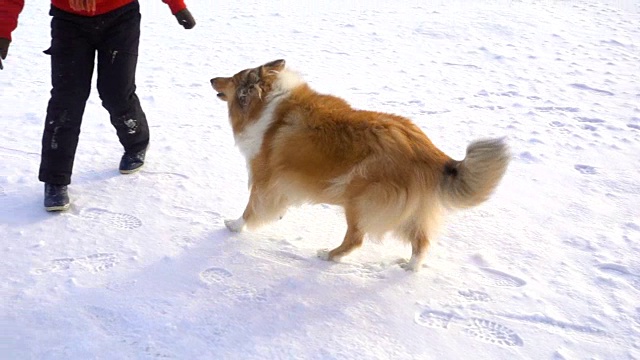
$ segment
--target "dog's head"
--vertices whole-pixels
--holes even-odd
[[[255,68],[246,69],[239,72],[231,77],[217,77],[210,80],[212,87],[217,93],[217,97],[222,100],[227,102],[230,112],[237,111],[241,113],[248,114],[262,103],[272,90],[278,74],[285,68],[285,60],[280,59],[265,64]]]

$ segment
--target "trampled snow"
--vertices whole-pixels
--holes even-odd
[[[640,4],[636,1],[301,1],[270,2],[186,0],[198,23],[193,30],[183,30],[160,0],[142,3],[143,25],[137,81],[139,95],[151,126],[152,143],[144,170],[124,177],[116,171],[122,150],[94,86],[85,114],[70,192],[72,205],[68,213],[48,214],[42,207],[43,186],[37,179],[41,136],[50,87],[49,57],[42,53],[50,43],[48,8],[40,1],[27,1],[0,80],[0,359],[523,359],[640,359]],[[448,155],[460,159],[471,139],[506,135],[515,158],[495,195],[482,206],[450,215],[419,273],[405,272],[396,261],[410,256],[410,248],[390,239],[381,244],[369,242],[337,265],[317,259],[316,250],[339,245],[346,227],[340,208],[318,205],[293,209],[280,221],[255,232],[231,234],[222,220],[240,216],[248,196],[245,161],[234,144],[224,103],[217,99],[208,81],[282,57],[318,91],[342,96],[356,108],[392,112],[412,118]]]

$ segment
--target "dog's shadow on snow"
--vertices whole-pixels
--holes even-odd
[[[395,264],[370,263],[366,264],[328,262],[311,255],[280,251],[272,244],[260,244],[256,239],[261,238],[250,233],[232,234],[224,226],[216,224],[216,229],[204,233],[177,255],[164,257],[101,288],[76,288],[69,301],[93,312],[100,308],[109,313],[124,312],[117,316],[145,323],[145,327],[158,334],[149,334],[159,341],[172,341],[169,335],[162,332],[162,323],[169,321],[178,322],[187,328],[204,330],[189,337],[216,336],[205,341],[214,343],[221,349],[252,345],[252,338],[278,338],[307,327],[319,329],[326,323],[348,323],[354,314],[348,314],[354,307],[373,302],[385,303],[383,290],[411,280],[416,275],[405,271]],[[108,319],[113,332],[125,334],[129,331],[125,321],[121,326]]]

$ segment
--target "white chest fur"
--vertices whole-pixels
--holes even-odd
[[[273,115],[275,110],[282,98],[278,98],[273,100],[264,110],[259,118],[254,122],[245,127],[242,132],[234,136],[235,142],[245,159],[249,162],[258,154],[262,146],[265,134],[268,129],[274,120]]]
[[[240,133],[234,136],[236,145],[237,145],[242,155],[245,157],[248,174],[248,185],[251,186],[252,182],[252,173],[250,163],[260,151],[263,143],[265,134],[274,120],[274,112],[278,105],[282,101],[282,97],[279,97],[272,100],[264,110],[259,118],[254,122],[249,125]]]
[[[260,151],[264,141],[264,137],[266,132],[274,121],[274,112],[283,99],[287,97],[291,90],[303,83],[302,80],[296,73],[285,70],[279,74],[271,95],[267,97],[268,104],[262,112],[259,118],[254,122],[245,127],[242,132],[234,135],[235,142],[242,154],[246,159],[249,176],[249,186],[252,182],[252,177],[250,163]]]

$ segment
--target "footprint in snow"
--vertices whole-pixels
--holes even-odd
[[[114,310],[107,308],[93,305],[84,307],[84,315],[89,319],[91,323],[98,327],[121,345],[131,347],[133,351],[138,351],[141,356],[146,359],[159,358],[176,358],[176,355],[165,349],[163,345],[146,337],[140,335],[140,327],[136,324],[140,323],[139,319],[133,318],[131,313],[123,313],[122,310]]]
[[[597,174],[597,172],[596,168],[593,167],[588,165],[577,164],[573,167],[582,174],[589,175]]]
[[[81,216],[89,219],[93,219],[103,221],[108,225],[115,228],[125,230],[131,230],[142,226],[142,221],[134,216],[128,214],[122,213],[117,213],[109,211],[104,209],[94,208],[89,208],[82,212]]]
[[[512,288],[519,287],[526,285],[526,281],[514,276],[495,269],[484,267],[479,268],[484,274],[486,279],[489,283],[491,285],[502,287],[508,287]]]
[[[563,237],[562,242],[576,249],[583,251],[593,251],[597,248],[593,245],[591,240],[578,236],[568,236],[564,238]]]
[[[249,286],[232,286],[221,291],[226,296],[239,302],[244,302],[263,303],[267,301],[268,297],[265,289],[259,290]]]
[[[68,270],[71,266],[71,264],[76,260],[73,258],[61,258],[59,259],[55,259],[51,261],[46,265],[40,268],[34,270],[31,272],[37,275],[40,275],[48,273],[58,272]]]
[[[118,255],[111,253],[99,253],[76,259],[75,262],[80,265],[90,270],[91,272],[96,273],[104,271],[113,267],[119,263]]]
[[[232,273],[222,268],[213,267],[205,270],[200,273],[200,277],[202,281],[208,284],[216,284],[224,282],[228,278],[232,277]]]
[[[468,289],[470,290],[460,290],[458,291],[458,295],[463,298],[464,301],[471,302],[487,302],[491,300],[491,299],[490,295],[482,291],[472,290]]]
[[[193,236],[185,234],[179,234],[177,235],[173,235],[170,239],[171,242],[178,246],[183,248],[187,248],[195,244],[197,239]]]
[[[438,328],[447,329],[454,318],[453,314],[442,311],[432,310],[428,309],[416,314],[415,321],[418,325],[433,328]]]
[[[386,268],[381,265],[365,264],[361,264],[337,263],[335,264],[330,264],[331,266],[321,272],[333,275],[337,275],[341,276],[348,275],[354,276],[366,279],[383,279],[387,277],[381,272]]]
[[[386,277],[381,273],[385,268],[381,265],[376,265],[366,264],[364,265],[358,264],[340,263],[330,263],[330,266],[321,271],[327,274],[340,276],[349,275],[369,279],[381,279]],[[257,250],[256,257],[279,264],[302,269],[306,269],[314,267],[314,263],[310,259],[291,252],[281,250],[275,251]]]
[[[177,206],[172,206],[170,210],[169,211],[169,215],[180,218],[192,218],[195,212],[193,209]]]
[[[522,338],[513,330],[501,324],[486,319],[476,318],[465,319],[450,312],[427,309],[415,315],[415,322],[421,326],[437,329],[443,329],[447,330],[454,325],[458,325],[463,327],[461,333],[479,340],[490,343],[495,345],[512,347],[525,345]]]
[[[471,318],[468,322],[464,332],[468,335],[478,338],[480,340],[497,345],[508,346],[512,347],[515,346],[523,346],[524,343],[517,333],[505,326],[491,321],[479,318]]]
[[[83,267],[93,273],[98,273],[104,271],[113,267],[120,262],[117,255],[112,253],[98,253],[78,258],[63,258],[51,260],[48,264],[40,268],[32,270],[32,273],[39,275],[69,270],[73,264]]]
[[[635,274],[622,265],[611,263],[605,263],[597,266],[598,270],[604,273],[610,274],[627,282],[631,286],[637,290],[640,290],[640,275]]]

